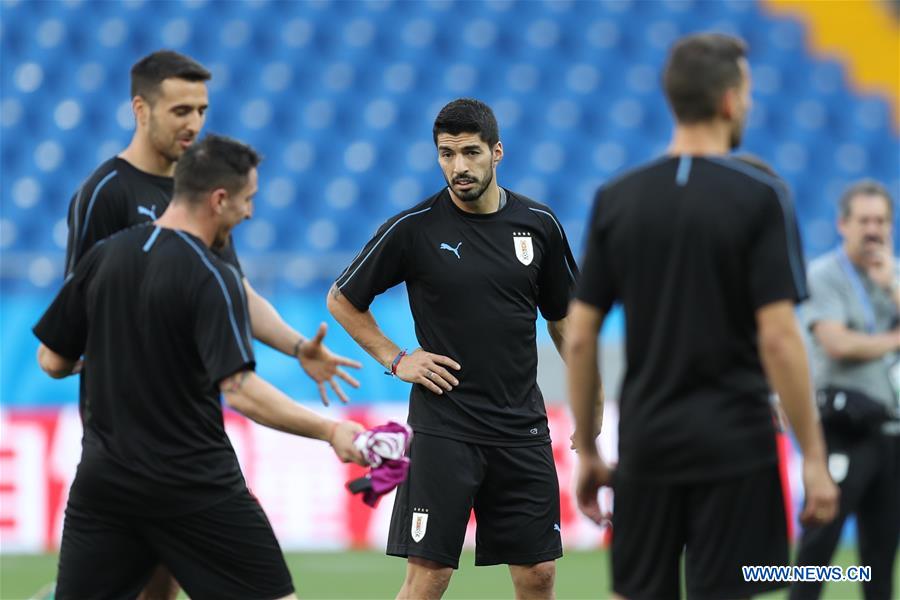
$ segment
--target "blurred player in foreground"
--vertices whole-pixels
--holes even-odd
[[[741,565],[788,565],[787,525],[776,458],[775,437],[766,374],[781,398],[804,455],[803,476],[807,497],[802,519],[806,524],[827,522],[835,516],[838,493],[826,469],[824,444],[811,392],[805,351],[793,304],[807,297],[802,255],[794,213],[781,182],[726,155],[739,144],[750,101],[750,75],[743,42],[725,35],[705,34],[682,38],[671,50],[664,73],[665,90],[677,122],[668,154],[607,184],[598,191],[589,225],[582,275],[569,320],[566,354],[579,457],[578,502],[585,514],[599,523],[598,488],[612,484],[615,494],[612,555],[613,591],[620,596],[634,598],[679,597],[679,564],[683,553],[689,597],[744,597],[785,585],[777,582],[744,582]],[[586,425],[594,421],[594,398],[599,384],[597,338],[605,316],[616,301],[623,303],[626,317],[627,370],[620,396],[619,463],[615,473],[604,463]]]
[[[238,272],[210,250],[227,244],[232,228],[251,215],[259,157],[250,147],[226,138],[211,136],[189,148],[178,161],[173,201],[156,223],[136,226],[98,243],[81,260],[33,331],[41,341],[38,357],[41,368],[55,378],[68,376],[82,355],[87,365],[83,452],[69,496],[61,545],[56,598],[66,599],[135,597],[159,563],[165,565],[192,598],[279,598],[293,595],[293,584],[279,546],[264,512],[247,488],[231,443],[224,431],[220,391],[228,405],[261,424],[296,435],[328,441],[342,460],[365,463],[352,441],[360,424],[327,420],[301,406],[255,374],[248,309]]]
[[[862,584],[866,599],[893,599],[893,573],[900,535],[900,279],[892,241],[893,200],[883,185],[873,181],[861,181],[849,187],[840,199],[838,228],[844,241],[840,247],[810,263],[810,298],[803,308],[804,319],[812,337],[813,371],[829,455],[829,470],[842,491],[839,518],[821,527],[804,529],[796,562],[801,565],[829,565],[848,514],[856,514],[860,564],[872,566],[871,580]],[[791,598],[795,600],[820,597],[822,582],[799,582],[792,585]]]
[[[552,598],[555,578],[555,560],[562,555],[559,492],[543,398],[536,381],[537,358],[535,321],[539,309],[558,348],[566,332],[566,317],[577,269],[562,228],[549,208],[497,185],[497,167],[504,155],[493,110],[480,101],[460,98],[443,107],[434,123],[433,136],[447,188],[387,221],[336,281],[328,297],[328,308],[349,334],[390,373],[412,384],[408,422],[414,431],[409,478],[397,491],[386,553],[408,559],[407,575],[398,598],[441,598],[457,565],[472,508],[477,521],[476,565],[508,564],[517,598]],[[369,308],[375,296],[405,281],[420,347],[409,354],[381,332]]]

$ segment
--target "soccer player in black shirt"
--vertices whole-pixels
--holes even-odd
[[[462,99],[447,104],[435,119],[433,135],[447,187],[385,222],[333,285],[327,303],[332,314],[359,344],[391,374],[413,384],[410,396],[409,423],[415,432],[410,452],[412,462],[408,480],[398,488],[386,553],[408,558],[408,570],[399,598],[434,598],[442,596],[458,561],[472,507],[478,523],[476,565],[508,564],[518,597],[549,598],[553,593],[555,559],[561,556],[558,486],[543,398],[536,382],[536,315],[540,309],[559,348],[577,269],[560,223],[548,207],[498,186],[495,169],[504,156],[496,120],[490,108],[478,100]],[[408,353],[381,332],[369,308],[375,296],[405,281],[420,348]]]
[[[826,469],[822,435],[812,398],[807,360],[793,305],[806,297],[804,265],[794,212],[782,182],[726,154],[739,144],[750,101],[750,75],[743,42],[725,35],[703,34],[682,38],[671,50],[664,73],[665,90],[677,122],[668,154],[603,185],[597,194],[586,237],[587,249],[567,335],[566,358],[579,455],[578,502],[585,514],[599,522],[598,487],[611,484],[615,492],[612,556],[614,593],[628,598],[678,598],[680,558],[684,551],[688,597],[746,597],[787,583],[744,581],[743,565],[788,565],[786,519],[776,458],[775,433],[769,402],[769,380],[780,397],[804,456],[803,470],[806,504],[800,519],[809,524],[834,518],[838,493]],[[627,368],[620,396],[619,461],[614,475],[599,455],[594,440],[582,428],[595,417],[591,398],[599,384],[597,336],[606,314],[617,301],[625,307]]]
[[[365,461],[352,443],[360,424],[327,420],[298,404],[256,375],[245,290],[238,271],[212,251],[228,243],[231,229],[251,214],[259,157],[248,145],[212,135],[188,148],[177,164],[172,204],[155,223],[135,226],[101,241],[83,256],[34,330],[40,340],[39,363],[54,378],[69,375],[81,355],[89,367],[84,378],[91,410],[85,411],[82,455],[69,496],[60,554],[56,598],[132,598],[143,588],[158,562],[166,566],[192,598],[280,598],[293,595],[291,578],[266,515],[246,486],[235,453],[224,430],[220,392],[230,406],[263,425],[301,436],[328,441],[342,460]]]

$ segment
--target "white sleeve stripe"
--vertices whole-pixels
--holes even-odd
[[[552,214],[546,211],[534,208],[529,207],[529,210],[539,213],[545,214],[549,216],[555,225],[560,235],[561,243],[565,244],[565,237],[563,234],[562,229],[560,225]],[[564,263],[572,281],[574,282],[576,279],[570,266],[567,258],[564,251],[563,255],[563,259]]]
[[[392,224],[382,235],[356,267],[343,282],[338,284],[338,289],[343,288],[354,276],[375,250],[387,236],[400,222],[412,216],[424,213],[431,210],[431,206],[430,207],[405,215]]]
[[[235,318],[234,309],[229,293],[220,273],[209,261],[201,249],[182,232],[177,230],[174,232],[185,241],[198,255],[206,267],[212,272],[218,283],[225,298],[228,309],[230,323],[242,357],[243,361],[249,361],[249,357],[244,347]]]

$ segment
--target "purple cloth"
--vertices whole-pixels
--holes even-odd
[[[354,445],[363,454],[370,466],[369,474],[346,484],[352,493],[363,493],[364,504],[375,507],[382,496],[392,490],[406,479],[409,467],[410,460],[406,455],[412,436],[412,429],[406,424],[389,421],[389,422],[357,434],[354,439]]]

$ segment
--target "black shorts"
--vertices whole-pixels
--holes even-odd
[[[141,591],[157,565],[162,563],[169,569],[189,597],[195,600],[235,598],[275,599],[290,595],[294,589],[290,573],[269,522],[257,500],[246,490],[239,494],[196,513],[171,518],[151,519],[94,510],[82,503],[69,501],[66,511],[60,555],[56,599],[63,600],[134,598]]]
[[[559,487],[550,444],[513,448],[474,444],[418,433],[413,438],[409,453],[411,464],[408,478],[398,489],[390,525],[387,554],[402,557],[416,556],[457,568],[469,518],[473,508],[477,524],[475,565],[514,564],[534,564],[562,557],[560,526]]]
[[[692,483],[655,483],[651,481],[630,479],[617,474],[614,481],[615,501],[613,516],[612,565],[614,592],[629,598],[680,598],[680,555],[685,552],[686,587],[689,598],[729,598],[746,597],[788,585],[782,582],[745,582],[741,566],[789,565],[787,527],[781,483],[777,464],[759,470],[724,479]]]

